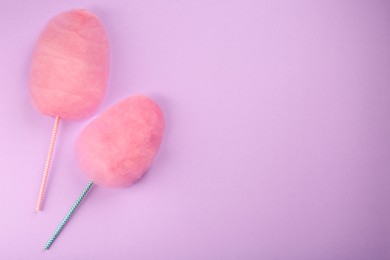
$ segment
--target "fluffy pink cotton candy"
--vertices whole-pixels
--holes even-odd
[[[109,46],[107,36],[102,24],[96,15],[86,10],[77,9],[62,13],[54,17],[47,25],[41,34],[34,51],[31,67],[30,80],[32,99],[42,113],[52,116],[59,116],[65,119],[76,119],[84,117],[95,111],[103,99],[109,72]]]
[[[86,126],[78,138],[76,145],[76,151],[81,167],[88,177],[97,184],[109,187],[122,187],[129,186],[142,177],[151,164],[160,146],[164,131],[164,121],[163,114],[157,104],[150,99],[144,96],[131,96],[104,111],[101,115]]]

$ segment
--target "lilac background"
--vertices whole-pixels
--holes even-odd
[[[245,1],[149,1],[117,0],[77,1],[71,0],[33,1],[1,0],[0,5],[0,114],[2,121],[0,131],[1,172],[0,259],[355,259],[390,259],[390,1],[291,0]],[[128,95],[139,93],[150,95],[160,104],[166,115],[167,127],[165,139],[156,162],[143,180],[129,189],[108,189],[96,186],[49,252],[43,252],[42,247],[88,181],[76,164],[73,152],[74,141],[81,129],[91,119],[75,122],[65,122],[61,125],[44,212],[36,215],[34,208],[49,141],[53,119],[38,113],[33,107],[27,89],[28,67],[34,43],[47,21],[56,14],[74,7],[87,8],[100,16],[109,34],[112,51],[111,75],[108,92],[100,111]]]

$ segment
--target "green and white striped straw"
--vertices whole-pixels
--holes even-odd
[[[81,194],[61,222],[54,233],[52,235],[48,242],[45,244],[44,249],[44,250],[48,250],[51,246],[62,230],[68,221],[72,216],[75,211],[90,189],[92,187],[93,183],[94,182],[90,181],[89,182]]]

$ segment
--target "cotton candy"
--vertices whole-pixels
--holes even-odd
[[[90,180],[99,185],[110,187],[125,187],[130,185],[142,177],[145,172],[150,166],[160,146],[164,132],[164,121],[163,114],[157,104],[152,100],[144,96],[132,96],[127,98],[106,110],[102,114],[87,125],[81,133],[76,143],[76,152],[81,168]]]
[[[95,14],[83,9],[77,9],[59,14],[52,19],[40,35],[33,54],[30,77],[30,86],[33,102],[42,113],[52,116],[59,116],[64,119],[77,119],[88,116],[97,109],[104,96],[109,72],[109,43],[103,25]]]

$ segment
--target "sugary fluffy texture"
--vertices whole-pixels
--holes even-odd
[[[151,164],[160,146],[164,131],[164,121],[163,114],[157,104],[150,99],[144,96],[132,96],[125,99],[106,110],[98,117],[86,126],[80,135],[76,143],[76,153],[82,169],[91,180],[100,185],[110,187],[124,187],[129,186],[142,177]]]
[[[109,43],[104,28],[97,16],[86,10],[78,9],[62,13],[54,17],[47,25],[41,34],[34,51],[31,65],[30,78],[30,89],[34,103],[42,113],[52,116],[59,116],[65,119],[78,119],[88,116],[97,109],[104,96],[109,73]]]

